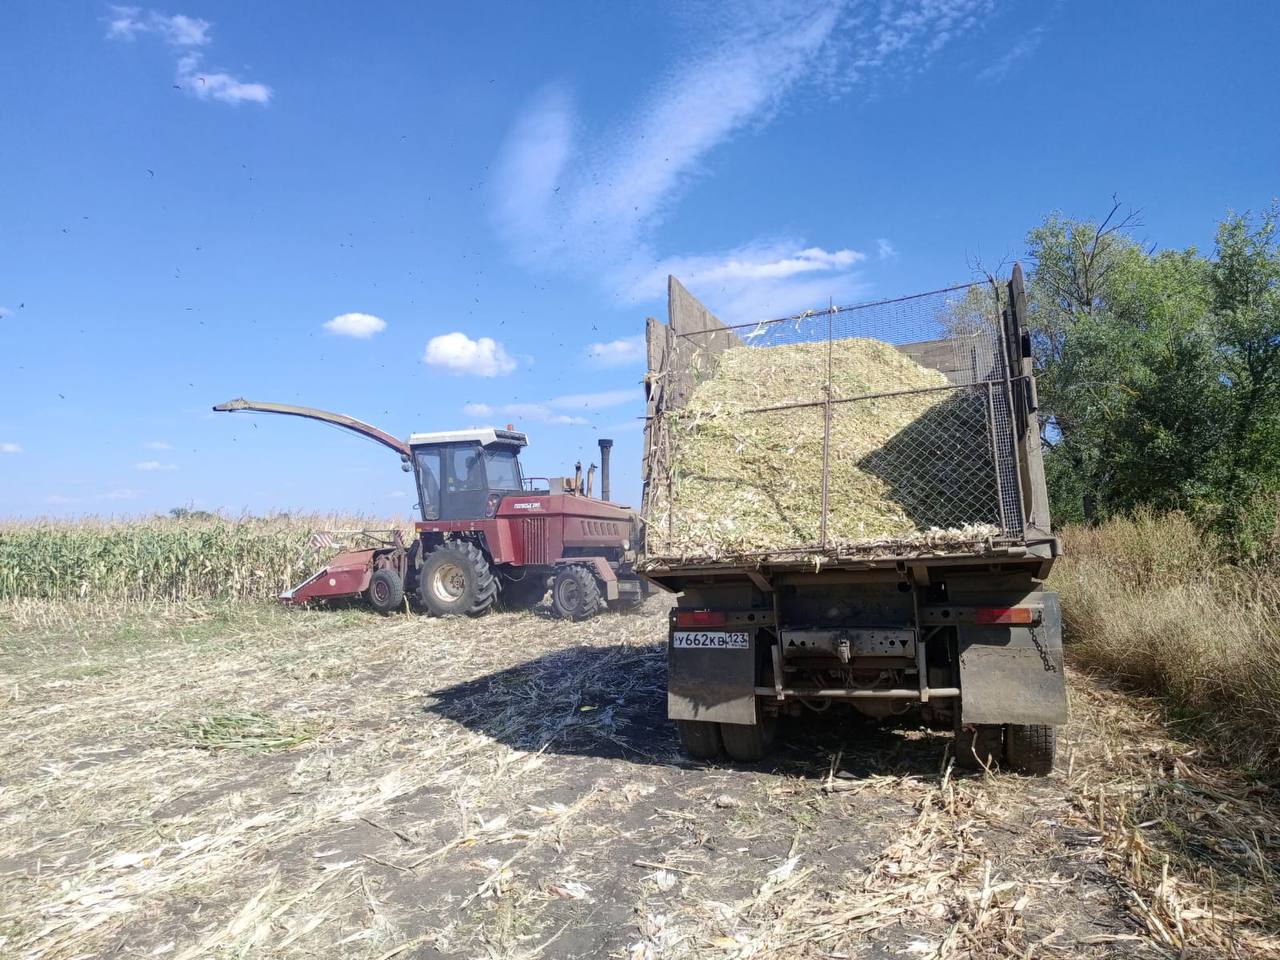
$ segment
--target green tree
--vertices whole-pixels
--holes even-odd
[[[1142,505],[1195,510],[1213,517],[1242,553],[1258,553],[1260,536],[1273,529],[1280,491],[1280,250],[1277,245],[1278,208],[1274,205],[1259,218],[1231,215],[1220,224],[1214,257],[1208,261],[1193,249],[1155,254],[1141,248],[1131,236],[1135,218],[1118,216],[1118,206],[1099,224],[1052,215],[1028,235],[1029,252],[1035,265],[1029,288],[1029,316],[1045,423],[1046,467],[1055,519],[1092,521]]]

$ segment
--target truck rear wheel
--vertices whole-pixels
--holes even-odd
[[[556,574],[551,586],[552,609],[556,616],[570,620],[584,620],[596,614],[604,605],[595,576],[583,565],[573,564],[561,568]]]
[[[1009,764],[1014,770],[1031,775],[1042,776],[1049,774],[1053,769],[1056,752],[1056,727],[1048,725],[1029,725],[1009,724],[1006,733],[1005,752]]]
[[[743,762],[754,762],[764,759],[773,743],[777,722],[776,716],[765,714],[757,699],[756,708],[756,724],[720,723],[720,733],[726,754],[733,760]]]
[[[418,598],[431,614],[436,616],[455,615],[475,616],[486,612],[495,602],[498,592],[498,582],[483,552],[474,543],[458,540],[450,540],[430,551],[425,558],[419,577]]]
[[[675,720],[677,731],[682,748],[687,755],[694,759],[713,759],[719,756],[722,750],[720,726],[714,722],[690,720]]]
[[[366,598],[371,607],[380,613],[388,614],[398,609],[403,602],[404,590],[401,578],[393,569],[379,569],[374,571],[365,593]]]
[[[956,765],[963,769],[970,770],[992,769],[998,766],[1004,754],[1003,727],[999,725],[981,724],[968,729],[960,728],[955,736]]]

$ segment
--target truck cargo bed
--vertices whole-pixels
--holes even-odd
[[[1022,285],[970,284],[894,300],[811,311],[790,318],[729,326],[721,322],[671,277],[669,322],[648,321],[649,362],[643,511],[646,527],[642,568],[649,572],[755,564],[839,565],[877,563],[911,558],[1006,555],[1015,548],[1053,558],[1028,346],[1010,303]]]

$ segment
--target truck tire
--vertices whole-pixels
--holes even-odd
[[[957,731],[955,739],[956,765],[965,770],[977,770],[992,769],[997,768],[1004,753],[1003,742],[1004,728],[999,725],[981,724],[969,729],[962,728]]]
[[[1037,776],[1048,775],[1053,769],[1056,752],[1056,727],[1048,725],[1029,725],[1011,724],[1007,726],[1005,747],[1006,757],[1011,768],[1019,772]]]
[[[498,582],[483,552],[473,543],[460,540],[449,540],[429,552],[424,559],[418,582],[418,600],[434,616],[457,615],[478,616],[493,607],[498,594]]]
[[[383,568],[374,571],[365,593],[366,599],[372,608],[381,614],[389,614],[399,609],[403,603],[404,595],[403,583],[399,575],[393,570]]]
[[[777,724],[777,717],[765,714],[757,700],[756,709],[757,723],[751,724],[719,723],[720,734],[726,754],[733,760],[741,762],[756,762],[762,760],[767,754],[773,743]]]
[[[722,750],[722,743],[719,725],[713,722],[690,720],[675,720],[677,731],[682,748],[687,755],[694,759],[713,759],[719,756]]]
[[[571,620],[585,620],[596,614],[604,605],[599,586],[593,573],[580,563],[562,567],[554,577],[551,588],[552,611],[559,618]]]
[[[504,581],[501,589],[500,600],[503,608],[509,610],[524,610],[535,606],[542,601],[547,592],[547,576],[528,574],[524,579]]]

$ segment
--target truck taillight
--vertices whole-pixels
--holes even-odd
[[[725,614],[719,611],[701,610],[685,610],[676,612],[676,626],[685,628],[694,627],[724,626],[726,622]]]
[[[1015,624],[1028,625],[1034,622],[1033,609],[1029,607],[995,607],[991,608],[976,608],[975,613],[975,622],[979,624]]]

